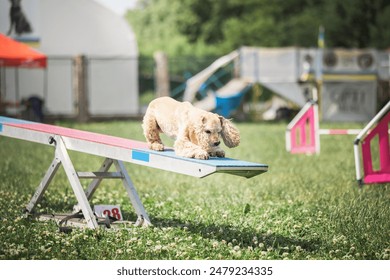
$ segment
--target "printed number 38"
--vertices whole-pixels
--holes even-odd
[[[119,212],[119,209],[117,208],[112,208],[111,211],[109,209],[105,209],[103,212],[103,215],[111,217],[113,217],[118,220],[121,220],[121,216]]]

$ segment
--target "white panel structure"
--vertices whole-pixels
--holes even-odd
[[[10,69],[5,72],[6,85],[0,87],[7,90],[2,95],[4,99],[13,102],[32,95],[43,97],[45,104],[46,115],[75,117],[77,113],[77,96],[74,92],[74,69],[72,59],[81,55],[85,56],[87,63],[87,85],[88,112],[91,117],[97,116],[101,117],[132,116],[139,113],[138,90],[138,48],[135,35],[125,18],[102,5],[96,0],[30,0],[21,2],[22,11],[32,27],[33,33],[17,34],[13,31],[10,36],[19,41],[25,42],[48,56],[49,62],[47,70],[18,70]],[[9,28],[9,11],[12,3],[7,0],[0,0],[0,32],[6,34]],[[105,63],[96,62],[97,58]]]

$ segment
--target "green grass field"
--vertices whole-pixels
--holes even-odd
[[[54,150],[50,147],[0,136],[0,259],[245,259],[369,259],[390,260],[390,185],[372,185],[359,188],[355,180],[353,152],[353,136],[322,136],[320,156],[291,155],[285,151],[285,123],[271,124],[239,123],[242,143],[239,147],[227,151],[228,157],[269,164],[269,172],[249,179],[223,174],[217,174],[201,179],[135,165],[125,164],[154,226],[147,228],[132,228],[128,230],[75,230],[68,234],[60,233],[56,224],[52,222],[41,222],[25,218],[22,212],[51,162]],[[64,173],[61,168],[38,207],[40,211],[48,213],[70,212],[76,201]],[[60,125],[134,139],[143,140],[140,122],[128,122],[122,121],[86,124],[60,123]],[[136,218],[124,189],[118,180],[108,180],[96,191],[91,204],[120,204],[125,217],[131,220]],[[71,152],[71,157],[78,171],[96,171],[104,159],[79,153]],[[347,123],[336,127],[350,127]],[[356,123],[350,128],[360,128]],[[166,145],[173,145],[167,139]]]

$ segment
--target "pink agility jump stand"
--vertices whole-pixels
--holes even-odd
[[[366,184],[385,183],[390,182],[390,159],[389,134],[390,112],[388,112],[390,108],[390,101],[383,108],[363,130],[359,134],[355,140],[354,146],[356,173],[356,178],[360,184]],[[373,141],[378,140],[379,148],[378,146],[379,167],[375,168],[374,169],[372,145]],[[364,175],[361,170],[358,144],[361,143],[362,149],[362,158]],[[376,124],[376,125],[372,130],[371,128]]]
[[[286,132],[286,149],[292,153],[301,153],[310,154],[319,153],[320,147],[319,141],[318,124],[318,105],[312,102],[308,102],[291,122],[288,126]]]
[[[309,154],[320,154],[320,135],[346,135],[357,134],[362,130],[354,129],[320,129],[319,126],[318,105],[316,101],[308,101],[292,121],[288,124],[286,131],[286,150],[294,154],[300,153]]]

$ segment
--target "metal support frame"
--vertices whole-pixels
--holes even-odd
[[[90,206],[89,201],[103,179],[121,179],[132,204],[138,217],[135,224],[139,226],[147,226],[151,224],[150,220],[135,189],[134,185],[124,166],[124,162],[145,166],[201,178],[217,173],[225,173],[250,178],[268,171],[268,165],[238,160],[230,158],[212,158],[206,161],[177,156],[171,148],[164,151],[155,151],[148,149],[147,143],[138,141],[73,129],[10,118],[0,116],[0,136],[8,137],[51,146],[55,145],[55,155],[53,160],[35,193],[26,207],[26,213],[32,213],[37,204],[43,195],[61,164],[63,165],[70,183],[77,199],[78,204],[72,209],[77,213],[81,211],[87,222],[87,227],[96,228],[98,223]],[[75,151],[105,158],[98,171],[94,172],[76,172],[67,151]],[[92,179],[85,191],[81,185],[80,179]],[[54,217],[41,215],[40,219],[58,218],[61,214]],[[116,172],[109,172],[111,165],[115,166]],[[84,223],[76,222],[78,226],[84,226]]]
[[[47,171],[30,201],[26,207],[27,213],[32,213],[37,204],[43,196],[51,181],[54,177],[61,164],[64,168],[65,172],[78,202],[78,204],[74,206],[74,212],[82,211],[84,217],[89,228],[96,229],[98,226],[97,220],[89,203],[89,201],[100,184],[103,179],[121,179],[138,217],[135,226],[148,226],[152,224],[138,195],[129,175],[122,161],[106,158],[100,168],[98,172],[76,172],[73,164],[70,158],[66,147],[63,140],[60,136],[54,136],[48,141],[55,145],[55,156]],[[79,181],[83,178],[93,179],[85,191]],[[113,163],[115,165],[117,172],[108,172]]]

